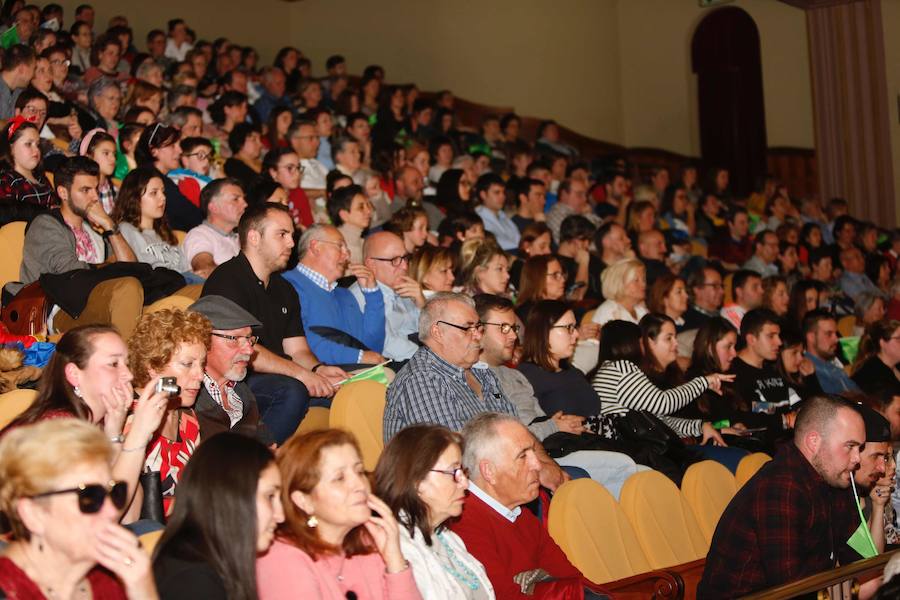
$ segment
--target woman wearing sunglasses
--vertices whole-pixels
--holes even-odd
[[[275,529],[284,519],[281,501],[281,477],[272,452],[260,442],[236,433],[225,432],[213,436],[199,447],[184,472],[179,488],[179,498],[166,530],[156,549],[153,568],[160,596],[164,599],[199,598],[206,600],[255,600],[257,596],[255,561],[258,553],[265,552],[273,542]]]
[[[277,460],[283,481],[282,500],[285,518],[269,551],[257,561],[257,579],[260,600],[311,598],[319,600],[417,600],[422,599],[409,565],[401,552],[398,525],[389,507],[372,493],[356,439],[349,433],[335,428],[293,436],[279,450]]]
[[[420,593],[430,600],[493,600],[495,594],[482,564],[468,552],[463,540],[444,526],[449,520],[461,515],[468,482],[467,474],[461,463],[463,440],[459,434],[438,425],[416,425],[404,429],[394,436],[384,449],[375,470],[375,492],[390,507],[400,526],[400,543],[403,556],[409,561]]]
[[[23,426],[50,419],[73,417],[93,424],[109,438],[114,448],[113,475],[129,484],[130,496],[136,491],[146,445],[166,411],[167,400],[165,394],[156,393],[153,385],[148,386],[135,402],[131,372],[128,367],[128,348],[115,328],[107,325],[86,325],[69,330],[58,342],[56,350],[42,373],[37,397],[30,407],[6,427],[4,433]],[[122,433],[129,408],[134,412],[127,435]]]
[[[0,507],[12,529],[12,541],[0,558],[0,591],[4,597],[29,599],[88,598],[148,600],[157,598],[148,556],[131,533],[117,523],[121,509],[125,506],[128,489],[124,482],[114,480],[110,465],[114,454],[112,445],[100,429],[78,419],[53,419],[13,430],[0,441]]]

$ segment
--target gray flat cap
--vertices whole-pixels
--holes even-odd
[[[197,312],[207,317],[211,322],[214,329],[223,330],[239,329],[244,327],[259,328],[263,325],[250,313],[229,299],[218,295],[204,296],[188,307],[188,310]]]

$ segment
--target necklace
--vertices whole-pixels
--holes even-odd
[[[456,557],[455,553],[452,549],[446,542],[440,532],[436,536],[441,545],[446,552],[449,560],[449,565],[442,561],[443,568],[456,579],[471,590],[476,590],[481,586],[477,575],[460,560]]]
[[[346,559],[346,555],[342,555],[342,556],[339,569],[337,574],[336,577],[339,582],[343,582],[344,581],[343,570],[345,565]]]
[[[38,575],[39,571],[36,567],[36,565],[29,553],[23,549],[21,553],[27,563],[25,571],[28,577],[43,593],[48,600],[57,600],[61,598],[58,592],[52,586],[40,582]],[[82,578],[78,584],[72,596],[74,598],[91,598],[86,578]]]

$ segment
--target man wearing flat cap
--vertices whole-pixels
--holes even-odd
[[[262,326],[256,318],[231,300],[217,295],[209,295],[201,298],[188,308],[209,318],[213,328],[211,341],[207,357],[203,383],[194,408],[199,421],[202,440],[222,431],[231,431],[255,438],[267,445],[272,444],[274,440],[260,415],[256,400],[249,386],[244,382],[257,338],[252,331]]]
[[[863,418],[866,432],[866,442],[860,452],[860,466],[854,473],[854,478],[863,507],[863,513],[867,520],[874,543],[879,552],[884,552],[886,541],[893,544],[897,543],[897,533],[894,528],[894,515],[890,503],[894,482],[894,467],[892,454],[890,422],[878,412],[864,405],[857,405],[857,409]],[[885,513],[890,513],[886,519]]]

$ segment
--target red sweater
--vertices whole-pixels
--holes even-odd
[[[470,492],[466,498],[462,517],[449,528],[462,538],[469,552],[482,563],[493,586],[498,600],[517,599],[556,600],[583,600],[585,583],[579,570],[571,564],[563,552],[531,512],[524,508],[513,524]],[[536,584],[533,597],[523,594],[513,578],[516,574],[541,567],[557,580]]]

